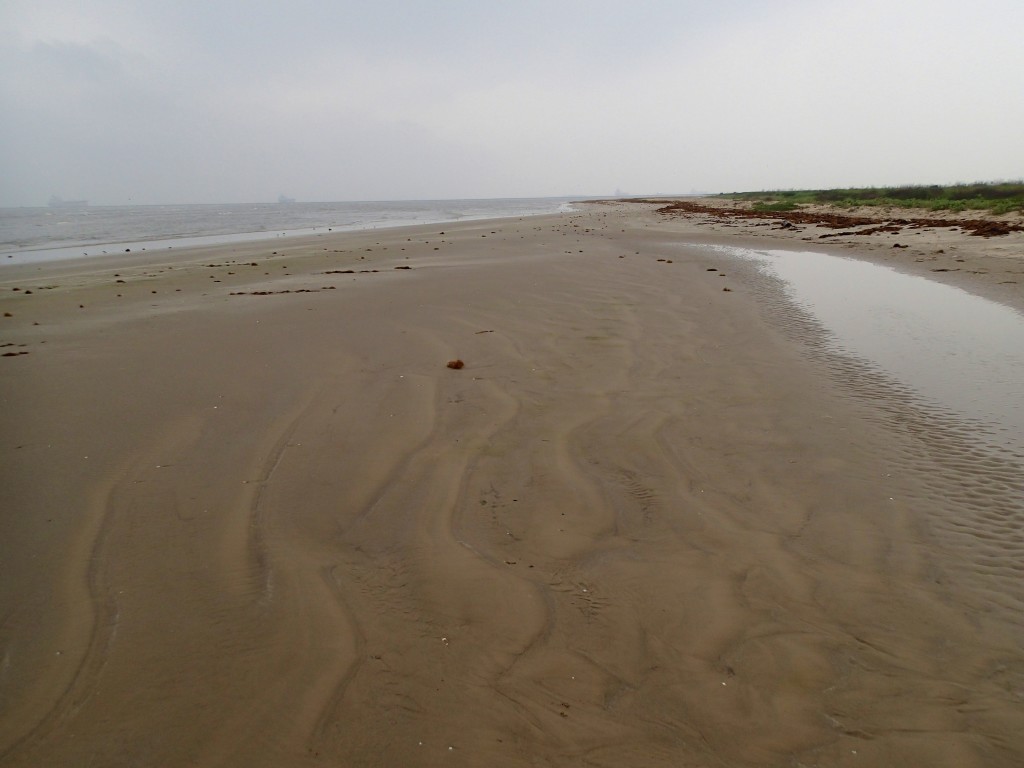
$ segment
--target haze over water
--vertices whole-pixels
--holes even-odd
[[[111,0],[5,0],[0,9],[0,205],[40,205],[53,195],[106,205],[275,199],[281,191],[300,200],[374,200],[610,194],[616,189],[642,194],[941,183],[1024,176],[1019,126],[1024,123],[1023,3],[1018,0],[902,0],[783,0],[779,2],[655,0],[637,4],[577,0],[425,3],[406,0],[236,4],[170,0],[128,3]]]

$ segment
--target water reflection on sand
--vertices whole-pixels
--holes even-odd
[[[926,402],[955,416],[989,425],[987,440],[1018,453],[1024,451],[1024,316],[1014,310],[950,286],[872,263],[815,252],[721,247],[727,253],[756,261],[762,271],[783,281],[789,299],[815,319],[828,334],[830,349],[858,358],[878,368]]]

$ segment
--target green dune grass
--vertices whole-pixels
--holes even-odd
[[[791,210],[802,204],[828,204],[840,207],[869,206],[885,206],[955,211],[984,210],[997,214],[1019,211],[1024,212],[1024,181],[1010,182],[982,182],[949,186],[931,185],[918,185],[817,190],[786,190],[726,193],[719,196],[724,198],[753,201],[755,210]]]

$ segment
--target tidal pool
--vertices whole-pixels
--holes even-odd
[[[981,422],[988,426],[986,439],[1019,454],[1024,451],[1024,316],[1012,309],[950,286],[871,263],[817,252],[748,249],[718,246],[716,250],[756,262],[760,270],[783,281],[789,299],[814,319],[826,332],[831,350],[863,360],[914,392],[925,403],[958,418]]]

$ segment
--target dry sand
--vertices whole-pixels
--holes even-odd
[[[1024,673],[1020,469],[985,457],[956,429],[922,428],[913,406],[817,349],[814,329],[795,321],[771,287],[696,242],[757,233],[662,216],[644,205],[604,205],[577,214],[316,237],[0,271],[0,351],[28,352],[0,359],[3,512],[0,522],[0,766],[1017,766],[1024,760]],[[977,288],[1020,307],[1021,288],[982,279]],[[988,261],[1009,274],[1021,269],[1020,252]],[[972,264],[972,248],[998,243],[976,239],[956,245]]]

